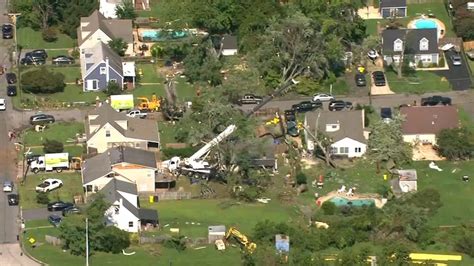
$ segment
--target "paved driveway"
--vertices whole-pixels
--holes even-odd
[[[449,70],[434,71],[434,73],[447,78],[449,82],[452,86],[453,90],[465,90],[470,89],[471,85],[471,80],[468,68],[468,66],[463,57],[461,57],[462,65],[458,66],[454,66],[450,57],[454,52],[452,51],[448,51],[444,53],[449,67]]]
[[[62,215],[61,211],[50,212],[45,208],[39,208],[35,209],[31,209],[25,210],[22,211],[23,217],[23,218],[25,221],[32,220],[43,220],[47,219],[49,215],[54,214],[61,216],[63,216]]]

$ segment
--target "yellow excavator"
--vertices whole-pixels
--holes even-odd
[[[246,236],[239,231],[235,228],[234,227],[230,227],[225,236],[225,239],[228,240],[232,237],[238,241],[241,245],[245,247],[245,248],[249,253],[253,253],[256,250],[257,246],[255,243],[250,241],[247,236]]]
[[[152,112],[157,111],[160,109],[161,103],[160,98],[159,100],[155,94],[153,94],[151,98],[151,102],[147,97],[137,97],[138,102],[139,100],[138,109],[141,110],[146,110]]]

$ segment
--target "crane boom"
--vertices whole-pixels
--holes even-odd
[[[186,160],[193,161],[195,161],[200,159],[206,154],[210,151],[210,149],[217,145],[223,140],[235,131],[236,127],[234,124],[230,125],[223,131],[220,134],[210,141],[195,153]]]

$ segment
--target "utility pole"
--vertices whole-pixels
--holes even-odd
[[[86,218],[86,266],[89,266],[89,250],[88,235],[88,218]]]

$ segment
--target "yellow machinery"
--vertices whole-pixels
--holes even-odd
[[[138,101],[139,101],[138,108],[140,110],[154,111],[158,111],[160,108],[161,102],[154,93],[151,98],[151,102],[147,97],[137,97]]]
[[[257,246],[257,245],[249,240],[247,236],[246,236],[240,232],[235,228],[234,227],[230,227],[225,236],[226,241],[227,240],[231,237],[235,238],[240,244],[244,246],[249,253],[253,253],[255,250]]]
[[[79,157],[72,157],[70,161],[70,169],[73,170],[81,170],[82,163],[82,159]]]

